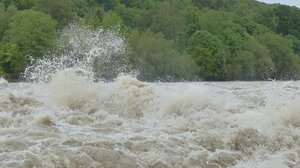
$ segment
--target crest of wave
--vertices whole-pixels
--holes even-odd
[[[65,28],[59,38],[57,50],[45,55],[42,59],[34,60],[32,65],[27,68],[24,73],[25,80],[36,82],[49,82],[57,72],[66,70],[71,71],[90,80],[111,80],[118,76],[119,74],[127,71],[128,60],[126,56],[126,50],[124,40],[116,31],[112,31],[101,29],[90,29],[73,23]]]

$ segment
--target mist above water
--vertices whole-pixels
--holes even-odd
[[[56,57],[38,60],[30,67],[26,71],[25,75],[30,83],[9,83],[0,78],[0,167],[7,167],[96,167],[103,168],[128,167],[153,167],[248,168],[256,167],[261,168],[297,168],[300,164],[300,127],[299,82],[248,82],[150,83],[142,82],[130,76],[118,75],[126,70],[124,40],[115,33],[102,30],[88,30],[75,26],[70,26],[61,37],[63,54]],[[99,72],[94,68],[95,60],[99,64],[107,67],[111,62],[100,62],[105,60],[121,61],[114,71],[99,67]],[[113,78],[112,82],[104,82],[100,79]]]

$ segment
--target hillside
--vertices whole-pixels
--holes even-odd
[[[43,57],[47,52],[58,51],[58,39],[64,28],[71,23],[76,23],[89,29],[102,29],[118,31],[126,39],[130,68],[139,72],[138,78],[145,81],[166,80],[178,81],[185,80],[189,81],[198,79],[212,81],[241,80],[266,80],[270,79],[283,80],[300,80],[300,8],[281,5],[270,5],[251,0],[122,0],[0,0],[0,75],[8,79],[19,79],[26,67],[39,58]]]

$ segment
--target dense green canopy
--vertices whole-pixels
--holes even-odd
[[[0,75],[9,78],[17,78],[30,63],[30,58],[36,59],[42,57],[47,51],[56,50],[54,45],[64,26],[77,22],[92,29],[100,28],[118,31],[126,38],[130,63],[132,68],[139,71],[138,78],[146,81],[165,80],[192,80],[196,79],[209,80],[263,80],[274,79],[281,80],[300,79],[300,8],[276,4],[269,5],[253,0],[123,0],[0,0]]]

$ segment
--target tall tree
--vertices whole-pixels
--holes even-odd
[[[274,78],[279,79],[285,80],[298,78],[299,77],[300,67],[299,65],[300,61],[298,56],[294,54],[293,49],[293,42],[292,40],[279,35],[277,35],[273,33],[267,33],[263,35],[258,37],[260,43],[264,45],[270,50],[270,54],[276,68],[273,75]]]
[[[250,39],[246,41],[239,52],[237,57],[233,60],[232,61],[228,68],[231,68],[230,75],[232,75],[231,79],[246,80],[266,80],[270,78],[272,78],[273,72],[274,74],[275,68],[272,59],[270,55],[270,52],[266,46],[262,45],[253,38],[250,38]]]
[[[198,72],[200,77],[201,78],[205,80],[225,80],[227,76],[227,74],[225,66],[225,54],[224,47],[221,41],[215,36],[206,31],[201,30],[196,32],[191,36],[191,37],[189,41],[189,50],[199,68]]]
[[[194,72],[194,65],[189,56],[179,53],[173,49],[173,45],[172,41],[164,39],[162,34],[157,34],[147,31],[143,33],[133,32],[129,40],[130,47],[133,49],[130,55],[131,61],[133,64],[134,68],[139,70],[139,79],[145,80],[152,81],[159,79],[164,79],[173,78],[174,80],[178,80],[182,79],[189,80],[193,78]]]
[[[8,28],[9,21],[11,17],[17,13],[18,11],[15,5],[9,5],[5,11],[5,5],[2,3],[0,3],[0,41],[4,35],[5,30]]]
[[[52,45],[56,34],[56,22],[48,15],[36,11],[30,10],[25,10],[18,13],[12,17],[10,22],[9,27],[5,32],[2,45],[0,47],[2,57],[6,57],[6,64],[10,64],[10,69],[5,69],[13,73],[18,73],[23,71],[26,66],[29,62],[29,56],[36,58],[42,56],[45,51]]]

